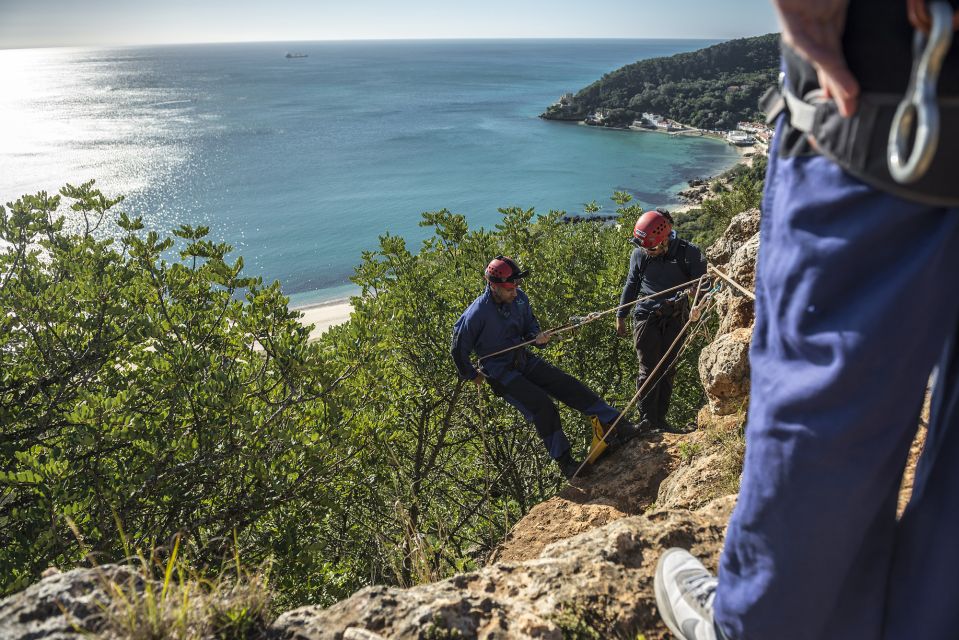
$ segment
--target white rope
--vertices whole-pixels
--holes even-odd
[[[613,312],[636,305],[641,302],[652,299],[665,294],[688,288],[691,285],[704,282],[706,275],[645,297],[601,311],[589,313],[587,316],[579,318],[577,322],[573,322],[542,332],[550,336],[572,330],[595,321]],[[485,359],[506,353],[511,351],[535,343],[536,337],[501,350],[484,355],[478,358],[477,365]],[[697,296],[700,288],[697,287]]]
[[[576,478],[581,471],[588,463],[589,459],[601,444],[606,444],[607,437],[613,433],[622,419],[636,403],[638,399],[646,393],[647,388],[654,379],[662,366],[669,356],[675,346],[693,323],[692,314],[652,371],[646,378],[631,400],[615,419],[603,436],[590,450],[574,474],[569,478],[569,482]],[[707,293],[700,304],[705,305],[712,297],[712,293]],[[701,323],[705,315],[701,310],[699,316],[695,323]]]
[[[755,294],[747,289],[716,267],[709,265],[708,268],[710,270],[737,290],[745,295],[755,302]]]

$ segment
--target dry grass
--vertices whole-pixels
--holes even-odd
[[[102,611],[103,626],[96,634],[75,625],[76,631],[87,637],[115,640],[197,640],[214,638],[225,640],[250,640],[262,637],[272,618],[267,566],[249,570],[242,565],[234,542],[234,554],[212,578],[190,566],[183,556],[179,535],[175,537],[168,555],[156,548],[148,556],[139,550],[131,550],[121,529],[130,572],[119,573],[128,577],[115,579],[103,571],[99,572],[100,587],[106,598],[98,604]],[[70,523],[79,541],[79,531]]]

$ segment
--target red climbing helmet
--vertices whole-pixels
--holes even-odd
[[[633,243],[648,249],[655,247],[662,243],[670,234],[672,226],[668,218],[662,213],[655,210],[644,212],[635,223],[633,234]]]
[[[515,261],[508,257],[502,255],[498,255],[489,263],[485,270],[484,276],[486,281],[492,284],[497,284],[509,289],[515,288],[519,280],[527,276],[528,272],[521,270]]]

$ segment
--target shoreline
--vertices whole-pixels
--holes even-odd
[[[300,323],[304,326],[314,325],[309,334],[309,341],[315,341],[332,327],[342,324],[350,320],[353,308],[349,297],[338,297],[330,300],[300,304],[290,304],[290,310],[300,312],[301,316]],[[758,152],[755,147],[741,147],[731,144],[738,156],[736,161],[718,175],[705,177],[707,181],[715,180],[738,165],[751,166],[753,159]],[[686,203],[669,207],[669,211],[674,214],[683,213],[696,208],[701,208],[702,203]],[[617,128],[613,130],[628,132],[632,131],[676,135],[665,131],[627,128]],[[710,137],[717,140],[723,140],[722,136],[703,132],[699,137]],[[576,123],[583,126],[589,126],[581,121]]]
[[[330,328],[348,322],[352,313],[353,307],[348,298],[338,298],[332,300],[308,304],[300,306],[291,306],[289,310],[298,312],[302,315],[299,320],[300,324],[304,326],[314,325],[309,334],[309,341],[315,341]]]
[[[608,127],[588,124],[583,120],[556,120],[548,118],[546,119],[559,122],[572,122],[579,126],[631,133],[648,133],[664,135],[672,137],[680,136],[690,138],[708,138],[724,143],[733,148],[738,156],[736,162],[732,163],[720,173],[702,178],[708,182],[716,180],[739,165],[752,166],[753,159],[757,153],[761,153],[756,145],[747,147],[740,146],[729,143],[723,134],[687,126],[685,130],[671,132],[660,129],[651,129],[630,126],[626,127]],[[682,203],[667,207],[671,212],[680,213],[701,207],[701,203]],[[678,197],[679,192],[672,194]],[[685,185],[689,186],[688,179]]]

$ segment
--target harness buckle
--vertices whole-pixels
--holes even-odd
[[[902,185],[918,181],[929,169],[938,147],[940,128],[939,108],[937,102],[937,85],[943,61],[951,46],[953,12],[950,3],[938,0],[928,5],[932,23],[929,37],[917,30],[914,36],[913,51],[914,63],[907,91],[896,112],[890,130],[887,148],[888,169],[893,178]],[[914,128],[915,132],[911,152],[907,147]]]

